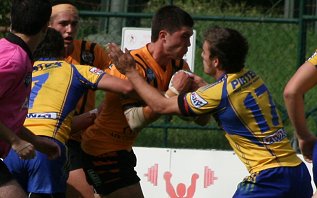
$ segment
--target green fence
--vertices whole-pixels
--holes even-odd
[[[317,47],[315,43],[316,34],[315,25],[317,18],[313,16],[305,15],[305,1],[300,1],[298,11],[298,17],[294,18],[285,18],[280,14],[276,14],[272,17],[262,16],[251,11],[240,14],[235,14],[233,9],[226,13],[211,14],[203,5],[198,5],[188,9],[195,21],[195,28],[197,32],[196,42],[195,73],[203,76],[207,81],[211,81],[210,77],[204,75],[200,56],[202,43],[202,32],[209,26],[218,25],[237,29],[248,39],[250,47],[249,54],[247,61],[247,67],[253,70],[262,76],[271,92],[280,111],[290,138],[293,138],[293,129],[289,122],[282,97],[284,87],[289,79],[300,65],[312,54]],[[223,133],[213,120],[208,126],[200,127],[194,124],[183,121],[176,116],[165,116],[149,126],[142,131],[136,143],[137,146],[178,147],[231,149],[224,138]],[[90,40],[93,40],[103,44],[111,42],[121,43],[121,29],[126,26],[143,27],[150,27],[150,20],[157,7],[150,5],[146,5],[149,7],[144,8],[142,13],[134,12],[86,11],[82,10],[80,13],[82,20],[80,35]],[[315,100],[316,96],[316,91],[312,90],[305,98],[307,106],[307,115],[311,129],[316,132],[317,104]],[[90,34],[93,32],[98,32],[98,34]],[[186,9],[184,5],[178,5]]]

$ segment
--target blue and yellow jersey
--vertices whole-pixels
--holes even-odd
[[[245,165],[250,173],[256,172],[270,168],[284,166],[295,166],[301,163],[295,152],[292,148],[288,138],[278,111],[268,90],[262,79],[252,71],[245,70],[234,74],[226,74],[215,83],[203,87],[194,92],[180,95],[178,99],[180,109],[183,115],[197,115],[207,113],[212,113],[219,126],[226,132],[226,137],[234,150],[241,160]]]
[[[31,130],[34,134],[52,137],[64,143],[69,137],[71,124],[75,108],[78,101],[86,89],[96,89],[99,81],[104,74],[104,72],[94,67],[70,64],[64,61],[49,60],[47,61],[37,61],[34,63],[32,76],[32,87],[29,104],[29,110],[24,126]]]

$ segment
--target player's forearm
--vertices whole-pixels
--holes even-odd
[[[26,141],[32,143],[35,147],[37,143],[36,141],[37,136],[28,129],[27,128],[23,126],[18,134],[19,138],[20,138]]]
[[[306,137],[311,136],[311,134],[308,128],[306,121],[304,107],[304,100],[302,95],[298,94],[289,94],[285,93],[284,95],[284,99],[288,114],[289,118],[295,129],[295,130],[297,137],[301,139],[305,139]]]
[[[120,79],[116,77],[115,77],[105,74],[101,79],[98,84],[98,89],[101,89],[107,91],[111,91],[117,93],[128,94],[132,92],[133,90],[132,84],[127,80]]]
[[[0,122],[0,139],[11,145],[15,142],[19,141],[19,137],[12,131]]]
[[[88,112],[75,116],[74,117],[72,123],[71,129],[71,133],[76,133],[81,131],[81,130],[85,129],[94,123],[94,121],[98,113],[98,111],[99,110],[95,109]]]
[[[155,113],[164,114],[172,114],[179,113],[178,107],[177,104],[177,97],[168,98],[168,99],[163,96],[158,90],[151,86],[147,84],[145,80],[139,75],[137,71],[132,69],[127,72],[126,75],[133,85],[133,86],[135,90],[139,95],[150,107]],[[177,108],[174,107],[176,104]]]

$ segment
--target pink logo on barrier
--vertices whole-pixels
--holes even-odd
[[[179,183],[176,188],[176,192],[174,187],[171,182],[172,173],[168,171],[166,171],[163,176],[164,179],[166,184],[166,191],[170,198],[193,198],[196,190],[196,186],[198,178],[199,178],[199,174],[195,173],[192,174],[190,186],[186,189],[186,185],[183,183]],[[205,166],[204,169],[204,185],[203,183],[204,188],[207,188],[215,183],[215,180],[218,180],[218,177],[215,176],[215,172],[207,166]],[[155,164],[149,168],[148,169],[147,173],[144,174],[145,177],[147,177],[147,181],[151,183],[155,186],[157,186],[158,182],[158,164]]]
[[[214,171],[212,171],[212,170],[207,167],[209,166],[205,166],[204,169],[204,188],[208,188],[207,187],[214,184],[214,181],[218,179],[219,178],[215,177]]]
[[[186,188],[185,184],[181,183],[178,184],[176,190],[177,188],[176,193],[171,181],[172,173],[167,171],[167,172],[164,173],[164,178],[166,182],[166,190],[170,198],[193,198],[194,194],[196,190],[196,182],[199,177],[199,175],[195,173],[192,175],[191,182],[190,186],[187,189],[187,194],[186,192]],[[186,193],[186,197],[185,195]]]
[[[149,179],[147,180],[155,186],[157,186],[158,170],[158,164],[153,164],[155,165],[149,168],[147,173],[145,174],[143,175]]]

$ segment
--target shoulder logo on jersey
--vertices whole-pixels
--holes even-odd
[[[94,54],[91,52],[87,50],[83,51],[81,57],[84,62],[89,65],[93,65],[94,58]]]
[[[27,87],[31,84],[32,80],[32,73],[30,72],[28,72],[25,77],[24,82],[26,87]]]
[[[153,81],[155,79],[155,75],[153,71],[149,68],[146,69],[146,74],[147,82],[149,82],[149,83]]]
[[[103,74],[104,72],[104,71],[94,67],[92,67],[89,71],[94,74],[99,75]]]
[[[192,92],[190,96],[191,101],[193,105],[195,108],[199,108],[207,104],[207,101],[206,101],[202,98],[195,92]]]

